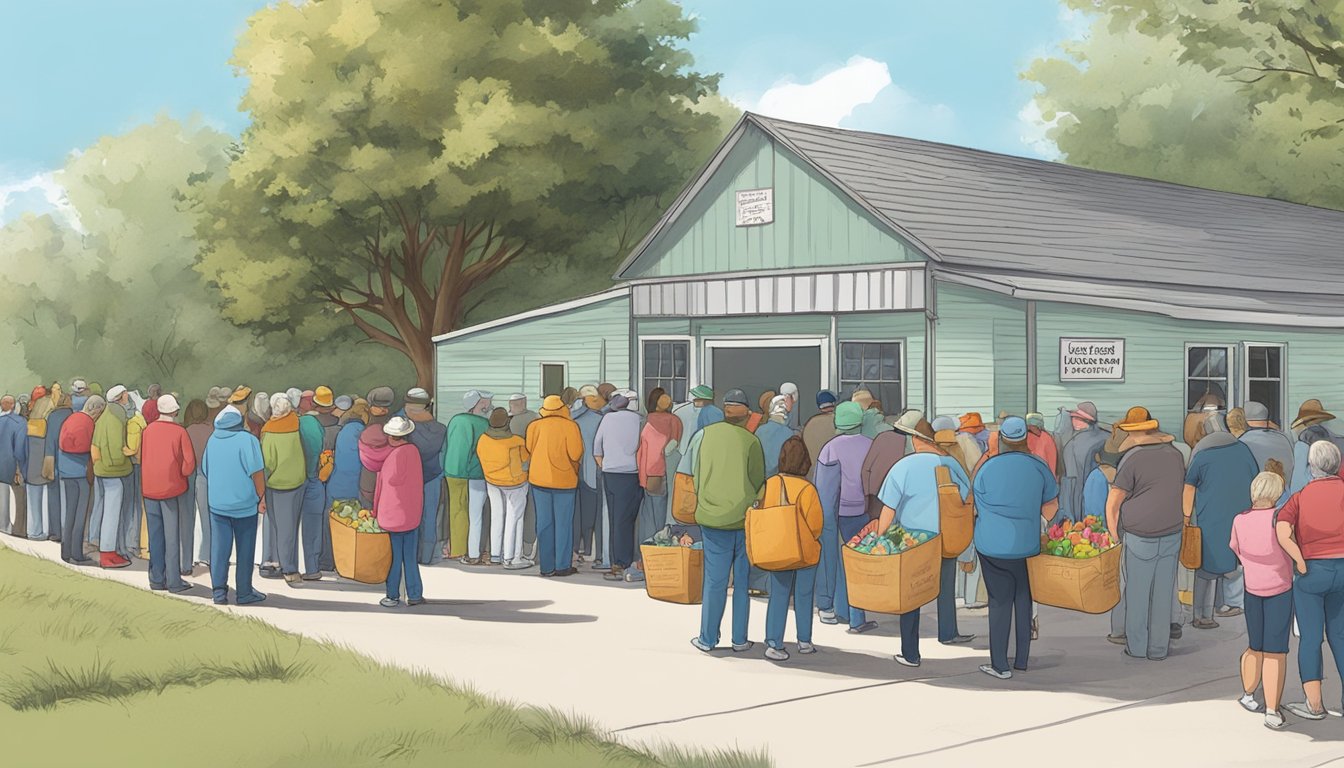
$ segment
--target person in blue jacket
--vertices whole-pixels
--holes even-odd
[[[346,500],[357,500],[360,496],[360,481],[362,466],[359,454],[359,439],[368,422],[368,407],[364,400],[356,401],[340,418],[340,427],[333,452],[333,469],[327,484],[327,501]]]

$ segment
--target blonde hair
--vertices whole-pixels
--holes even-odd
[[[1270,471],[1265,471],[1258,474],[1253,480],[1250,487],[1250,493],[1253,503],[1265,501],[1275,504],[1282,495],[1285,487],[1284,480],[1280,474]]]

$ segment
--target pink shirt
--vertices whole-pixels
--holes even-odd
[[[384,446],[387,451],[382,457],[362,457],[371,471],[377,472],[377,479],[373,499],[373,512],[382,530],[397,533],[411,531],[420,525],[423,510],[424,488],[422,465],[418,449],[412,444],[406,443],[396,447]]]
[[[1275,531],[1275,508],[1249,510],[1238,515],[1233,519],[1230,546],[1243,565],[1246,591],[1258,597],[1272,597],[1288,591],[1292,586],[1293,562],[1278,542]]]

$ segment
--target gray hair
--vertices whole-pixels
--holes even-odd
[[[270,396],[267,393],[261,392],[254,394],[250,407],[250,410],[253,417],[260,421],[267,421],[271,416]]]
[[[1253,502],[1264,501],[1276,502],[1282,496],[1285,486],[1284,479],[1276,472],[1265,471],[1258,474],[1253,480],[1250,487],[1250,494]]]
[[[95,419],[106,409],[106,402],[103,397],[96,395],[90,395],[86,400],[81,411],[85,414]]]
[[[1308,458],[1309,470],[1314,480],[1338,474],[1341,464],[1341,451],[1333,442],[1326,440],[1320,440],[1310,446]]]
[[[289,395],[286,393],[276,393],[270,397],[270,418],[279,418],[287,415],[292,412],[294,407]]]

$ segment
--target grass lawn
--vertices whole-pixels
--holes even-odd
[[[0,546],[0,734],[4,734],[3,764],[15,766],[119,765],[231,765],[339,768],[359,766],[631,766],[770,766],[767,755],[675,748],[647,751],[618,744],[580,717],[561,712],[509,705],[429,675],[386,666],[351,651],[285,633],[263,622],[93,577]]]

